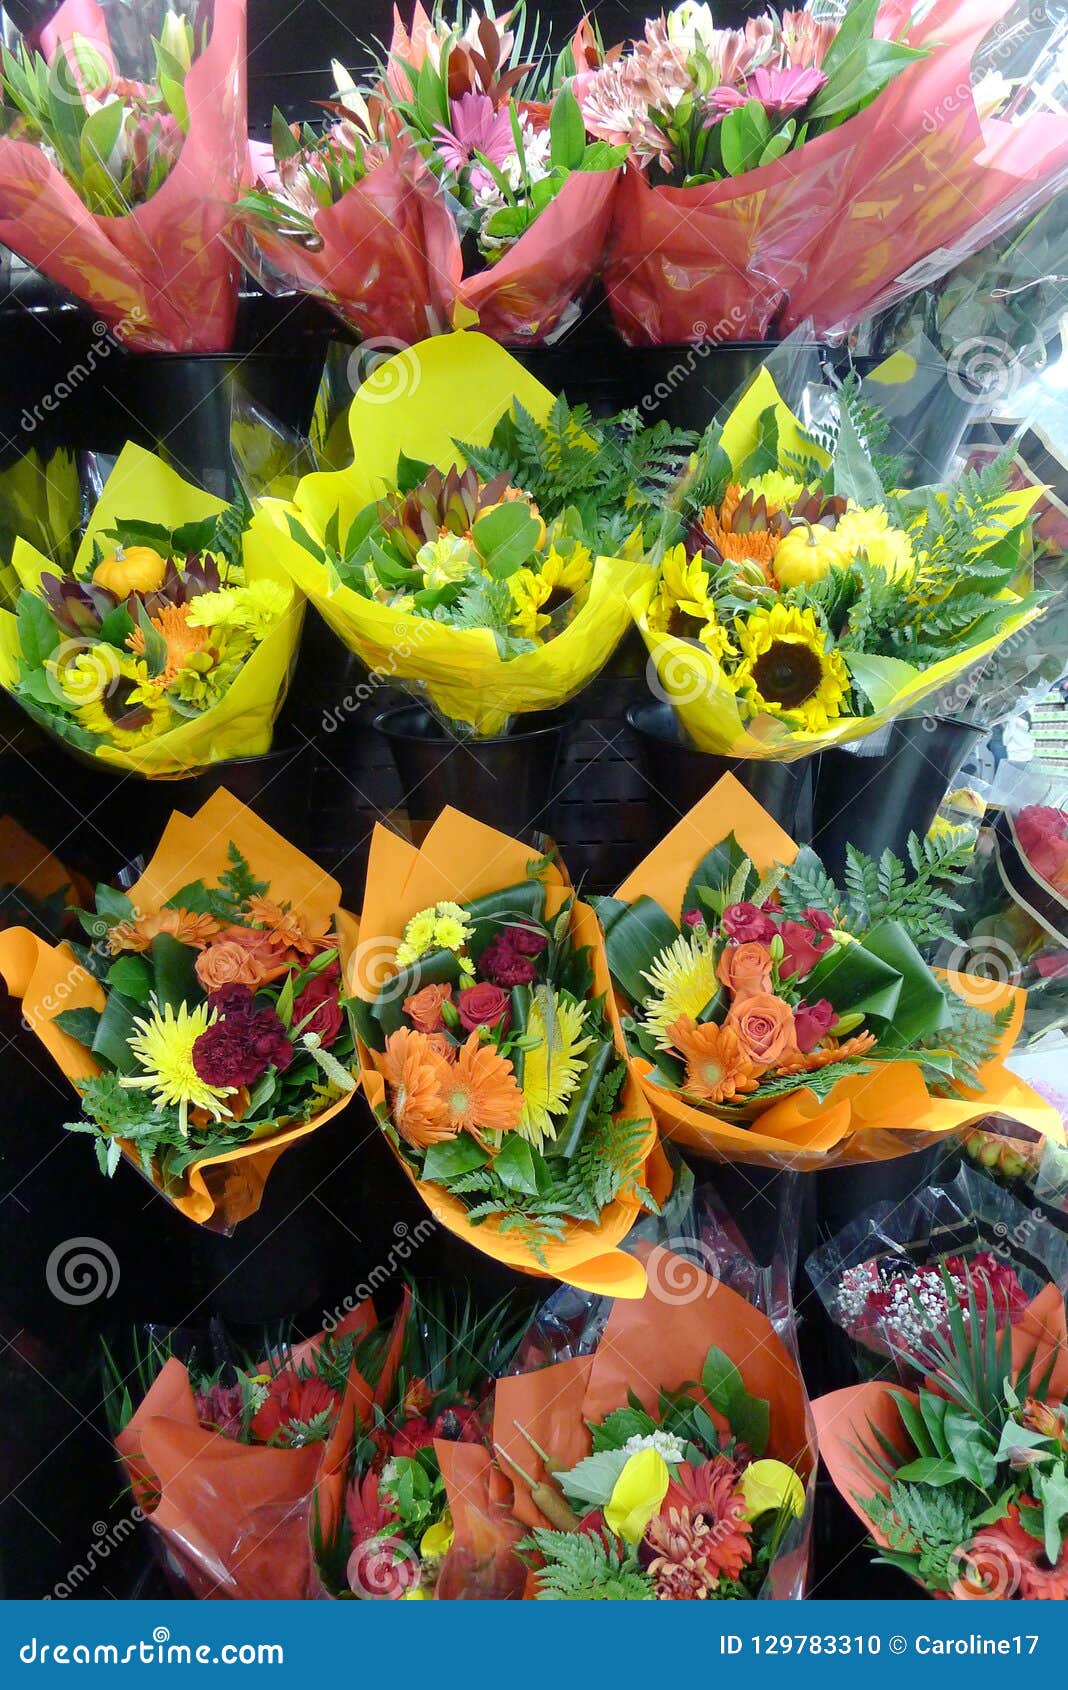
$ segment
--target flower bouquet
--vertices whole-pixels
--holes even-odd
[[[871,1532],[878,1561],[899,1568],[934,1596],[965,1600],[1063,1600],[1068,1598],[1068,1409],[1068,1345],[1063,1294],[1049,1285],[1025,1308],[998,1320],[991,1297],[973,1283],[960,1296],[947,1278],[948,1333],[941,1322],[929,1324],[911,1354],[924,1382],[911,1391],[876,1382],[828,1394],[813,1403],[821,1454],[840,1493]]]
[[[305,1599],[315,1595],[317,1583],[310,1537],[316,1489],[340,1465],[355,1415],[371,1395],[361,1369],[378,1370],[383,1347],[372,1304],[366,1302],[345,1318],[336,1329],[241,1367],[230,1356],[203,1366],[194,1354],[186,1364],[154,1343],[136,1366],[144,1396],[134,1409],[126,1383],[109,1355],[107,1406],[114,1440],[136,1505],[135,1518],[147,1520],[160,1541],[166,1568],[198,1599]]]
[[[832,421],[816,436],[803,430],[762,370],[724,423],[708,429],[690,475],[673,498],[679,514],[679,540],[664,549],[659,582],[642,584],[631,603],[656,675],[656,684],[699,749],[723,755],[789,760],[860,738],[907,713],[980,661],[1041,613],[1041,596],[1026,592],[1028,520],[1038,489],[1008,491],[1009,464],[1003,459],[947,487],[888,494],[881,476],[894,468],[879,461],[880,419],[847,383]]]
[[[49,947],[21,927],[0,935],[0,967],[28,1022],[79,1094],[84,1114],[68,1128],[91,1136],[102,1172],[113,1174],[123,1154],[189,1219],[225,1231],[258,1209],[267,1175],[284,1149],[338,1113],[355,1087],[353,1041],[341,1003],[337,884],[221,789],[191,818],[175,812],[147,869],[127,893],[98,886],[95,911],[81,912],[89,944]]]
[[[229,348],[236,320],[239,268],[221,239],[242,180],[247,142],[244,0],[194,0],[184,12],[159,4],[112,8],[120,17],[121,54],[110,39],[107,0],[66,0],[42,33],[43,55],[24,47],[2,53],[0,129],[0,241],[86,303],[126,348],[151,352],[219,351]]]
[[[949,1183],[919,1190],[898,1203],[887,1202],[860,1216],[833,1239],[819,1247],[806,1263],[806,1274],[832,1321],[853,1340],[864,1377],[899,1376],[904,1382],[915,1377],[911,1356],[929,1330],[949,1338],[951,1311],[958,1303],[965,1311],[972,1291],[985,1321],[987,1309],[999,1325],[1022,1310],[1047,1283],[1068,1292],[1068,1245],[1054,1230],[1036,1225],[1031,1209],[965,1165]]]
[[[229,505],[185,482],[164,462],[134,444],[126,444],[101,492],[70,570],[61,571],[28,541],[16,539],[11,562],[21,588],[13,611],[0,608],[0,682],[36,722],[76,751],[108,767],[152,778],[183,777],[217,761],[266,753],[286,690],[300,632],[303,603],[284,570],[262,551],[251,557],[247,547],[248,503]]]
[[[467,1243],[511,1267],[626,1297],[641,1296],[646,1278],[640,1265],[617,1248],[644,1207],[655,1208],[669,1182],[646,1105],[628,1072],[604,1004],[609,980],[596,919],[571,893],[560,870],[520,844],[452,810],[443,812],[419,851],[380,826],[373,834],[359,938],[349,954],[346,973],[358,1035],[361,1081],[369,1103],[401,1164],[439,1221]]]
[[[519,1546],[532,1567],[528,1595],[547,1600],[671,1600],[800,1597],[804,1590],[810,1488],[815,1466],[815,1449],[799,1367],[763,1314],[686,1258],[659,1248],[640,1248],[650,1287],[642,1300],[593,1307],[563,1290],[546,1306],[548,1351],[537,1327],[518,1362],[534,1366],[497,1382],[492,1434],[499,1468],[513,1484],[515,1518],[530,1530]],[[562,1331],[566,1334],[566,1360],[558,1357]]]
[[[1060,1140],[1063,1135],[1058,1114],[1004,1066],[1023,1019],[1024,993],[959,974],[935,975],[918,950],[947,932],[956,906],[951,894],[966,849],[954,839],[910,843],[910,868],[886,853],[878,864],[850,848],[845,888],[836,887],[811,848],[799,849],[732,777],[727,775],[653,851],[611,898],[595,899],[615,993],[610,1010],[626,1043],[632,1069],[664,1135],[705,1154],[731,1160],[802,1168],[893,1157],[990,1114],[1005,1114]]]
[[[358,1403],[348,1450],[317,1492],[314,1536],[320,1581],[325,1594],[364,1599],[447,1599],[456,1594],[468,1537],[462,1476],[468,1459],[486,1454],[488,1446],[488,1400],[494,1378],[509,1364],[526,1319],[508,1298],[478,1317],[467,1299],[445,1298],[413,1288],[407,1290],[391,1331],[376,1394]],[[450,1495],[456,1500],[456,1519],[450,1506]]]
[[[685,3],[645,25],[645,36],[578,77],[575,90],[588,133],[630,147],[630,161],[617,193],[604,269],[614,320],[628,342],[645,344],[762,339],[810,322],[819,334],[848,329],[871,310],[917,285],[908,274],[925,258],[946,269],[1055,195],[1068,159],[1068,132],[1060,118],[1017,110],[1029,79],[1018,89],[1001,75],[972,86],[972,58],[986,34],[1008,9],[1008,0],[965,7],[943,0],[917,25],[905,5],[853,0],[840,17],[829,17],[817,6],[749,19],[744,30],[716,29],[710,5]]]
[[[290,504],[263,500],[249,529],[253,557],[278,559],[332,627],[378,678],[414,687],[456,732],[488,737],[502,733],[511,717],[557,707],[586,685],[607,661],[629,623],[628,596],[648,574],[643,524],[652,524],[663,491],[680,472],[690,443],[662,424],[650,429],[593,424],[583,408],[570,411],[486,336],[462,333],[426,342],[388,361],[356,395],[349,413],[355,461],[349,470],[305,477]]]

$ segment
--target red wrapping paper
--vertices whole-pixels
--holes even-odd
[[[120,217],[93,214],[39,148],[27,142],[0,136],[0,241],[87,304],[127,347],[135,351],[190,352],[227,350],[231,343],[236,318],[239,265],[221,239],[244,174],[247,149],[245,0],[216,0],[210,41],[185,79],[190,121],[179,158],[164,183],[148,201]],[[42,35],[43,49],[50,58],[75,32],[92,40],[112,59],[105,14],[94,0],[67,0]]]

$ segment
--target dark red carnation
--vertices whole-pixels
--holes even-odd
[[[510,1005],[508,994],[498,985],[488,982],[483,982],[459,992],[456,1005],[462,1027],[469,1032],[485,1027],[507,1029]]]
[[[265,1008],[250,1016],[243,1014],[218,1020],[196,1039],[192,1051],[193,1066],[199,1077],[209,1085],[221,1087],[253,1086],[273,1064],[281,1072],[289,1067],[293,1059],[293,1047],[281,1021],[273,1009]]]
[[[776,932],[775,924],[767,914],[750,901],[727,906],[722,915],[722,927],[729,937],[739,943],[768,943]]]
[[[207,1002],[210,1009],[216,1011],[220,1017],[232,1019],[248,1018],[257,1013],[255,993],[246,985],[234,982],[223,986],[217,990],[208,994]]]
[[[483,978],[507,990],[517,986],[532,984],[536,977],[536,968],[533,962],[513,949],[506,935],[502,934],[490,942],[484,951],[479,963],[479,971]]]
[[[810,907],[806,907],[802,913],[802,920],[821,934],[829,933],[834,927],[834,919],[828,912]]]
[[[337,1039],[344,1022],[344,1014],[339,1001],[339,975],[331,976],[325,971],[314,976],[297,996],[294,1003],[292,1022],[294,1027],[300,1027],[302,1033],[312,1032],[320,1036],[323,1046],[329,1046]],[[305,1024],[306,1016],[312,1017]]]
[[[513,951],[522,957],[534,957],[544,951],[548,943],[548,937],[542,930],[526,923],[521,923],[508,929],[506,935]]]

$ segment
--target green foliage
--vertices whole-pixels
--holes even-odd
[[[549,1600],[596,1601],[617,1600],[653,1600],[652,1581],[639,1565],[635,1553],[619,1540],[606,1543],[598,1536],[537,1528],[519,1546],[543,1557],[545,1565],[535,1571],[538,1598]]]
[[[959,1552],[974,1534],[974,1497],[963,1484],[933,1489],[922,1485],[893,1482],[887,1496],[876,1494],[861,1503],[877,1529],[886,1537],[889,1547],[874,1558],[915,1576],[930,1590],[947,1593],[959,1572]]]

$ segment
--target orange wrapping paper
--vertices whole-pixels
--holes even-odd
[[[989,1115],[1002,1114],[1062,1143],[1065,1133],[1057,1111],[1004,1066],[1019,1033],[1027,997],[1024,991],[959,974],[946,976],[951,989],[991,1014],[1010,1002],[1014,1012],[992,1058],[979,1069],[983,1090],[949,1099],[931,1097],[918,1066],[897,1061],[842,1079],[822,1103],[804,1086],[763,1109],[755,1101],[738,1111],[735,1123],[689,1105],[680,1096],[650,1081],[651,1063],[631,1056],[631,1067],[665,1137],[705,1156],[759,1165],[786,1165],[799,1170],[894,1158],[932,1142],[935,1137],[961,1129]],[[681,903],[693,870],[709,849],[733,833],[759,872],[794,860],[798,847],[733,776],[727,775],[691,810],[621,885],[615,896],[629,903],[643,893],[655,899],[675,921],[682,917]],[[609,1005],[618,1029],[624,1000],[613,992]]]
[[[375,828],[370,851],[365,900],[358,933],[346,923],[343,959],[349,993],[369,1003],[395,970],[393,959],[408,919],[439,900],[463,903],[524,880],[536,853],[520,843],[448,807],[433,825],[419,850],[380,825]],[[545,1274],[597,1293],[621,1297],[642,1297],[646,1280],[640,1263],[617,1248],[643,1210],[638,1199],[620,1197],[603,1212],[600,1225],[569,1223],[565,1239],[547,1241]],[[528,1250],[513,1234],[499,1232],[493,1220],[472,1226],[461,1201],[437,1186],[417,1181],[398,1156],[424,1201],[441,1224],[479,1250],[520,1271],[541,1275]],[[596,994],[609,991],[610,983],[599,927],[590,907],[576,903],[571,924],[577,944],[591,946]],[[643,1182],[659,1202],[670,1188],[671,1176],[650,1119]],[[385,1083],[361,1043],[361,1083],[370,1106],[378,1114],[386,1109]],[[545,871],[547,916],[557,912],[569,894],[564,876],[554,864]],[[637,1084],[629,1078],[618,1106],[625,1116],[647,1115]]]
[[[141,914],[156,913],[172,895],[197,878],[213,883],[228,866],[227,849],[232,840],[247,858],[257,878],[270,882],[272,898],[286,901],[311,924],[339,914],[340,889],[337,883],[224,789],[217,790],[192,819],[177,811],[172,814],[155,854],[128,896]],[[81,1007],[102,1008],[105,1000],[102,986],[78,963],[67,945],[49,946],[22,927],[0,933],[0,971],[11,994],[22,999],[25,1019],[74,1088],[101,1071],[91,1052],[54,1024],[60,1011]],[[188,1219],[225,1232],[258,1210],[267,1176],[284,1150],[340,1112],[349,1100],[346,1096],[305,1122],[261,1140],[254,1139],[188,1167],[182,1189],[170,1199]],[[124,1154],[140,1170],[138,1155],[124,1142]]]
[[[287,1449],[241,1443],[200,1426],[187,1369],[171,1356],[115,1443],[139,1508],[164,1540],[168,1558],[198,1599],[305,1599],[316,1594],[316,1580],[308,1538],[312,1497],[320,1478],[335,1467],[348,1439],[357,1405],[370,1400],[369,1386],[354,1369],[349,1378],[334,1433],[328,1442]],[[376,1323],[372,1303],[363,1303],[338,1325],[338,1333],[361,1333]],[[323,1342],[322,1333],[292,1351],[296,1366]]]

